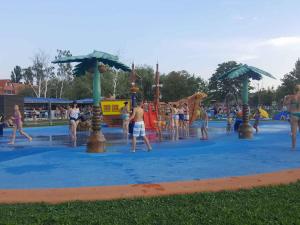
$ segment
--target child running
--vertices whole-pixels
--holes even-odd
[[[13,123],[13,132],[11,142],[8,143],[10,144],[14,144],[15,142],[16,134],[17,130],[18,130],[20,134],[26,137],[30,142],[32,141],[32,137],[31,137],[26,133],[23,130],[23,125],[21,113],[18,105],[15,105],[14,108],[14,116],[12,117]]]
[[[142,104],[140,101],[135,108],[134,107],[133,113],[129,120],[133,120],[135,121],[133,129],[132,149],[132,153],[136,151],[136,138],[140,136],[143,137],[145,143],[147,146],[149,152],[152,148],[147,137],[146,138],[145,127],[143,118],[144,114],[144,111],[141,106]]]
[[[200,140],[208,140],[208,130],[207,132],[208,126],[208,115],[202,104],[201,107],[200,114],[201,128],[201,132],[202,138],[201,136]]]

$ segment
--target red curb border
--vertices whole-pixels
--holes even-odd
[[[214,192],[226,190],[230,190],[249,189],[255,187],[283,184],[288,184],[300,180],[300,167],[299,169],[285,170],[277,172],[245,176],[229,177],[224,178],[189,181],[171,182],[155,184],[139,184],[116,186],[102,186],[92,187],[70,188],[47,189],[13,190],[0,189],[0,203],[10,204],[15,203],[33,203],[42,202],[54,204],[70,201],[78,201],[111,200],[129,198],[146,197],[170,195],[194,193],[201,192]]]

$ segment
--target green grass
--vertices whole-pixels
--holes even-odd
[[[86,202],[73,202],[55,205],[43,204],[26,204],[0,205],[0,224],[45,225],[67,224],[74,225],[104,224],[106,225],[113,224],[126,225],[160,224],[171,225],[184,224],[239,225],[246,225],[250,224],[257,225],[267,224],[274,225],[293,225],[300,224],[300,181],[294,184],[244,190],[233,192],[204,193],[150,198],[143,198],[128,200]]]

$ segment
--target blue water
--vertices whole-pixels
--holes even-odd
[[[157,141],[153,133],[148,134],[152,141],[153,151],[147,153],[144,144],[140,142],[136,153],[130,153],[130,144],[121,139],[121,129],[113,128],[104,128],[103,131],[107,139],[107,152],[102,154],[86,154],[86,138],[88,134],[84,132],[78,134],[79,138],[75,148],[68,136],[68,126],[34,128],[24,129],[35,138],[31,144],[23,138],[19,137],[16,142],[15,146],[7,146],[11,130],[5,130],[4,137],[0,138],[0,189],[18,189],[51,188],[73,187],[151,183],[203,179],[264,173],[300,167],[300,146],[295,151],[291,151],[290,145],[289,124],[282,122],[262,122],[260,133],[251,140],[239,140],[236,133],[226,134],[224,122],[210,122],[209,127],[210,140],[201,142],[198,138],[200,133],[196,123],[190,132],[191,137],[183,137],[178,140],[169,139],[169,135],[165,132],[165,139],[161,142]]]

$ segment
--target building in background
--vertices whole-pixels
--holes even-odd
[[[27,87],[27,85],[26,84],[18,83],[12,83],[11,80],[7,79],[4,79],[0,80],[0,95],[16,95],[21,91]]]

